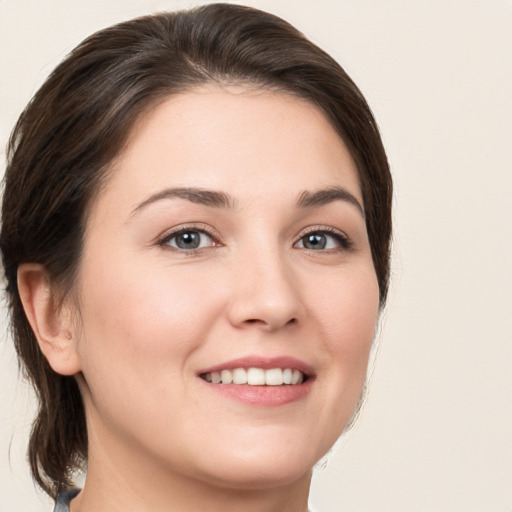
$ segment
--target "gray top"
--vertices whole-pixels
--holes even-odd
[[[71,489],[65,492],[60,493],[57,498],[54,510],[54,512],[69,512],[69,506],[70,502],[81,490],[76,488],[75,489]]]

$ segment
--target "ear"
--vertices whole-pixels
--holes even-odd
[[[54,371],[62,375],[73,375],[81,371],[81,363],[77,348],[77,342],[72,320],[72,311],[69,304],[60,305],[56,303],[50,278],[44,267],[40,264],[27,263],[19,265],[17,277],[19,294],[27,317],[41,350]]]

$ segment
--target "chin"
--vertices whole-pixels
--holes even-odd
[[[309,479],[314,466],[318,461],[329,449],[332,443],[315,443],[310,439],[298,439],[292,435],[273,437],[270,433],[262,439],[253,439],[249,446],[245,443],[231,442],[229,452],[221,454],[217,452],[203,462],[210,466],[206,472],[214,477],[206,477],[211,482],[221,486],[239,489],[254,490],[268,489],[286,486],[303,479]]]
[[[303,479],[309,479],[314,465],[310,461],[299,464],[288,461],[276,461],[272,459],[264,461],[243,461],[235,467],[229,468],[225,467],[221,468],[218,466],[214,478],[206,478],[213,484],[220,487],[244,490],[256,490],[273,489],[290,485]]]

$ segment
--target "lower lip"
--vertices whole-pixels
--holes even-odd
[[[308,394],[311,389],[313,379],[309,378],[306,382],[296,385],[266,386],[239,385],[233,384],[214,384],[203,381],[210,389],[227,397],[250,405],[270,407],[283,405],[298,401],[302,399]]]

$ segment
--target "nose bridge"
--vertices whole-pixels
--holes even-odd
[[[238,326],[249,325],[257,325],[268,330],[274,330],[290,323],[295,323],[299,320],[302,313],[302,304],[296,276],[290,262],[277,243],[272,244],[268,243],[262,246],[261,244],[240,250],[235,263],[236,267],[234,274],[233,292],[230,310],[230,318],[232,323]]]

